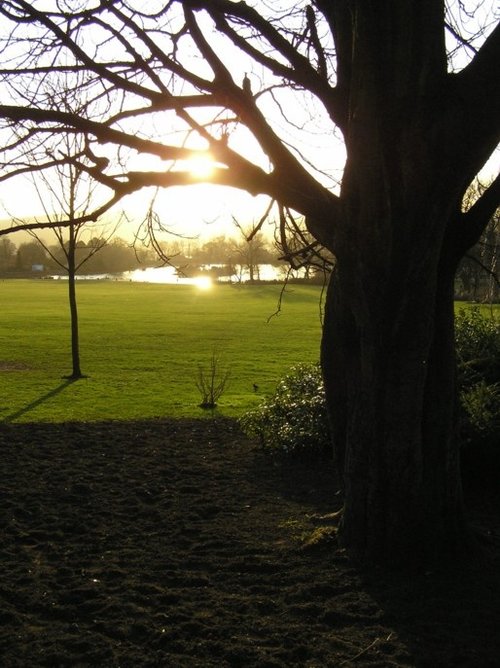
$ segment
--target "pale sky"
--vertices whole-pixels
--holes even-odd
[[[229,187],[201,184],[194,186],[183,186],[159,189],[156,194],[154,207],[162,222],[176,234],[204,238],[224,234],[228,236],[238,235],[232,219],[232,215],[246,228],[257,222],[263,215],[270,200],[265,196],[255,197],[244,191]],[[316,178],[334,190],[336,182],[340,180],[345,159],[345,152],[341,140],[332,134],[332,124],[319,113],[314,114],[306,132],[293,137],[283,127],[281,134],[286,141],[294,142],[294,146],[316,166],[321,173],[315,173]],[[12,216],[25,219],[35,216],[43,220],[43,210],[30,175],[22,175],[0,185],[0,226]],[[116,234],[125,238],[131,237],[144,216],[155,193],[155,189],[144,189],[123,199],[105,218],[119,217],[122,209],[132,222],[128,227],[123,224]],[[231,144],[254,162],[263,166],[263,160],[246,136],[247,130],[235,131],[231,138]],[[155,157],[138,155],[127,164],[130,169],[159,171],[165,168],[165,164]],[[12,236],[14,243],[20,243],[21,233]],[[106,147],[100,147],[99,155],[106,154]],[[170,143],[168,136],[165,143]]]

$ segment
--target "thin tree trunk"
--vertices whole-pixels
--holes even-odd
[[[78,314],[76,294],[76,272],[75,243],[72,225],[70,228],[70,237],[67,260],[68,260],[68,287],[71,327],[71,340],[72,368],[71,379],[78,379],[83,377],[80,364],[79,341],[79,333]]]
[[[69,273],[68,276],[69,300],[71,324],[71,341],[72,363],[72,372],[71,377],[77,379],[82,377],[80,362],[79,347],[79,334],[78,315],[76,295],[76,282],[74,273]]]

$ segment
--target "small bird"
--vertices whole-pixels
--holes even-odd
[[[253,388],[254,392],[257,392],[259,388],[259,386],[255,383],[253,383]]]
[[[92,152],[92,151],[87,143],[84,152],[87,158],[93,162],[98,169],[103,170],[107,168],[110,162],[108,158],[102,156],[98,156]]]
[[[243,79],[242,87],[244,92],[247,96],[251,97],[253,96],[250,79],[249,78],[246,72],[245,75]]]

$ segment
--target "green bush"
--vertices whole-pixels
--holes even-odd
[[[482,315],[478,306],[466,309],[460,309],[455,319],[455,336],[458,371],[458,382],[461,391],[483,381],[487,383],[494,383],[500,381],[500,321],[494,317],[486,317]]]
[[[460,409],[460,435],[462,443],[470,451],[484,446],[498,450],[500,441],[500,322],[497,318],[483,316],[477,306],[469,309],[462,309],[458,312],[455,323],[455,331]]]
[[[259,438],[264,449],[275,454],[314,457],[328,453],[330,446],[329,431],[323,383],[319,364],[301,364],[293,367],[279,382],[274,395],[252,411],[245,414],[239,422],[247,435]]]
[[[469,309],[461,309],[456,316],[455,332],[460,402],[460,434],[463,444],[470,446],[492,446],[500,451],[500,331],[500,323],[498,319],[483,316],[477,306]],[[248,435],[259,438],[264,449],[270,452],[288,455],[306,455],[312,458],[330,451],[330,439],[323,384],[319,364],[301,364],[296,366],[279,382],[275,394],[257,408],[243,416],[240,421],[242,428]]]
[[[469,427],[473,432],[486,438],[493,437],[496,433],[500,438],[500,383],[488,384],[484,381],[480,381],[471,387],[463,391],[461,395],[461,403],[466,416]]]

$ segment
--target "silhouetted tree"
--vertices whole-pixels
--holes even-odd
[[[232,218],[241,235],[242,239],[233,243],[233,251],[236,262],[242,268],[248,270],[249,276],[249,280],[251,283],[260,278],[259,269],[260,264],[268,263],[271,258],[271,255],[265,241],[263,234],[259,232],[254,233],[252,227],[247,229],[234,218]]]
[[[276,201],[282,222],[301,213],[314,239],[336,256],[336,263],[327,294],[321,358],[337,462],[341,473],[345,501],[341,529],[342,544],[361,558],[386,563],[428,559],[462,551],[467,543],[458,451],[454,429],[455,381],[453,322],[454,273],[463,254],[476,243],[499,202],[500,181],[498,177],[466,213],[460,208],[466,189],[491,155],[500,138],[500,31],[482,3],[407,0],[351,0],[246,4],[229,0],[182,0],[149,4],[120,0],[92,4],[4,0],[0,6],[4,32],[12,27],[10,40],[4,40],[0,117],[4,117],[4,179],[26,170],[52,167],[42,148],[47,134],[79,133],[86,136],[94,157],[85,170],[110,190],[110,197],[95,213],[100,213],[125,195],[147,186],[179,186],[201,180],[267,195]],[[74,79],[73,98],[91,94],[90,102],[76,114],[59,109],[61,72]],[[204,155],[216,161],[210,175],[196,176],[182,162]],[[335,139],[342,135],[347,157],[338,190],[334,181],[339,162]],[[322,124],[322,149],[329,147],[328,162],[315,151],[309,128]],[[35,162],[23,160],[23,148],[36,137],[40,143]],[[135,160],[136,153],[163,159],[161,170]],[[51,79],[56,92],[45,96],[41,82]],[[96,155],[98,149],[112,159],[110,164]],[[467,11],[467,33],[460,24]]]
[[[94,246],[101,245],[100,253],[92,255],[86,262],[82,269],[82,273],[92,274],[117,273],[133,270],[139,267],[144,267],[146,262],[150,264],[154,264],[155,258],[144,252],[140,253],[139,249],[134,250],[130,243],[121,238],[113,237],[111,240],[95,238],[91,239],[89,243]]]
[[[80,152],[77,140],[70,135],[63,138],[62,145],[58,149],[63,155],[63,161],[57,165],[55,172],[50,178],[43,172],[39,173],[34,183],[45,214],[44,219],[51,224],[51,229],[57,240],[57,249],[52,249],[36,230],[30,228],[29,232],[52,259],[68,275],[68,293],[70,313],[72,373],[67,377],[75,381],[83,377],[80,358],[80,345],[77,298],[76,293],[76,276],[81,267],[105,246],[116,229],[116,224],[106,236],[92,237],[87,244],[81,237],[87,232],[93,233],[89,222],[81,219],[90,208],[97,183],[90,180],[85,170],[77,163],[69,159]]]
[[[16,256],[16,247],[14,243],[8,238],[0,238],[0,272],[4,272],[10,270],[14,267]]]
[[[220,264],[231,264],[233,260],[233,244],[231,240],[222,235],[218,235],[205,242],[199,247],[193,251],[193,260],[198,263],[207,265]]]

